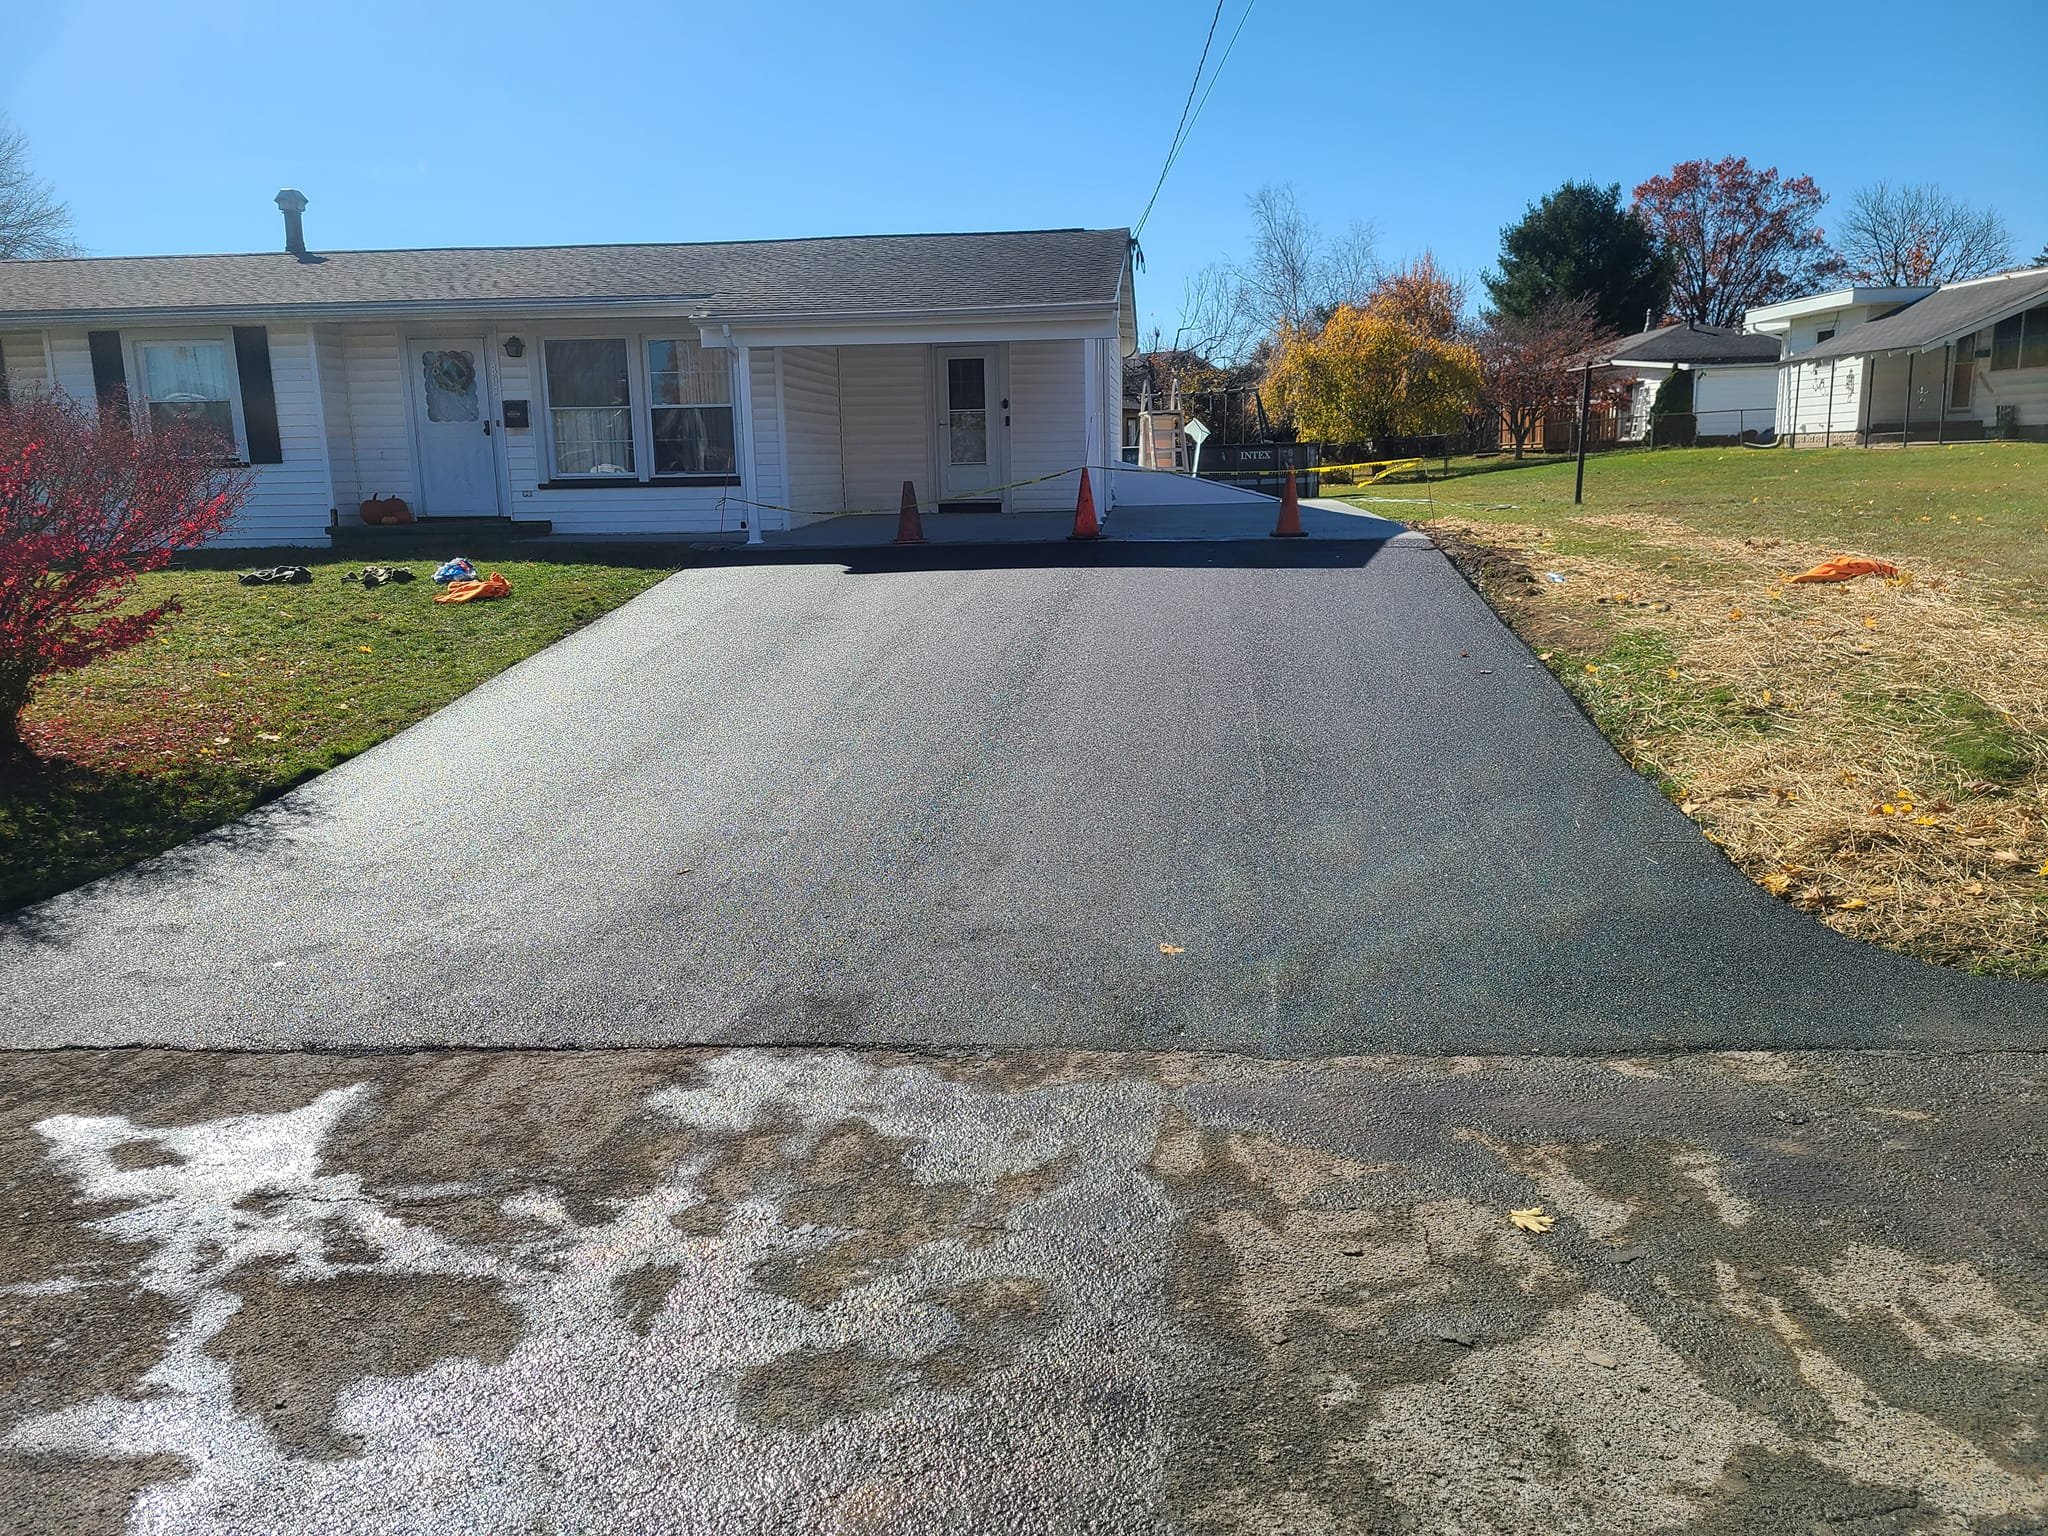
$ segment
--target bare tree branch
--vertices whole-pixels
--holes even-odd
[[[1331,240],[1302,212],[1291,184],[1265,185],[1247,199],[1255,222],[1251,251],[1245,262],[1212,264],[1188,283],[1175,347],[1202,353],[1224,367],[1245,364],[1273,345],[1285,329],[1317,329],[1341,303],[1361,304],[1376,289],[1382,276],[1370,224],[1355,223],[1339,238]]]
[[[68,208],[58,200],[51,185],[35,176],[30,166],[26,136],[7,119],[0,116],[0,260],[35,259],[78,255]]]
[[[1982,276],[2012,265],[2011,236],[1995,209],[1976,210],[1931,183],[1897,186],[1881,181],[1856,193],[1841,227],[1839,247],[1854,282],[1894,286],[1924,286]]]

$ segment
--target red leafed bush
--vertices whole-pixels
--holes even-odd
[[[23,752],[18,722],[41,679],[124,649],[147,637],[177,605],[171,601],[141,611],[121,611],[132,582],[220,531],[249,494],[250,477],[229,467],[234,451],[208,428],[160,423],[147,432],[130,432],[124,410],[99,411],[57,395],[36,395],[0,405],[0,759]]]

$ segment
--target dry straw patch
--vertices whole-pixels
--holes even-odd
[[[1709,836],[1759,884],[1843,932],[1942,962],[2018,974],[2048,975],[2048,625],[2013,611],[2015,592],[1991,589],[1960,569],[1919,568],[1896,581],[1794,586],[1788,576],[1840,551],[1796,542],[1701,535],[1675,520],[1641,514],[1576,517],[1561,540],[1543,528],[1442,518],[1429,528],[1640,770],[1659,778]],[[1626,532],[1642,542],[1615,554],[1607,531]],[[1600,554],[1565,553],[1558,544],[1590,543]]]

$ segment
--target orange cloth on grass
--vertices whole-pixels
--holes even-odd
[[[454,581],[447,584],[445,589],[434,597],[434,602],[445,604],[495,599],[509,596],[511,592],[510,584],[501,574],[494,572],[482,581]]]
[[[1867,574],[1889,578],[1900,575],[1897,566],[1866,557],[1836,556],[1790,579],[1794,583],[1822,583],[1845,582]]]

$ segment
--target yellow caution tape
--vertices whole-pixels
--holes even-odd
[[[1425,461],[1420,458],[1403,459],[1349,464],[1323,464],[1295,467],[1297,475],[1324,474],[1339,471],[1351,472],[1370,471],[1365,483],[1372,483],[1394,473],[1422,470]],[[1205,479],[1248,478],[1270,479],[1285,475],[1288,465],[1275,468],[1221,472],[1200,476]]]

